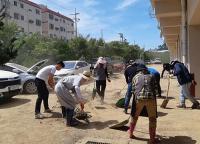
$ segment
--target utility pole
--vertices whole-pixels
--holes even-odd
[[[78,13],[79,14],[81,14],[77,12],[75,7],[75,11],[74,14],[70,14],[73,15],[74,15],[74,19],[75,27],[75,37],[79,36],[78,35],[78,33],[77,22],[81,19],[77,18]]]

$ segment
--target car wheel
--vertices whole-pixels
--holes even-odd
[[[23,92],[27,94],[35,94],[37,92],[37,88],[35,84],[35,81],[33,80],[29,80],[25,82],[23,88]]]

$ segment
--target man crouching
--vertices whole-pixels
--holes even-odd
[[[84,104],[86,103],[86,99],[82,97],[80,90],[80,86],[84,84],[87,80],[89,80],[91,76],[90,72],[84,71],[82,74],[70,76],[67,76],[63,78],[57,83],[55,87],[55,91],[62,108],[63,117],[67,116],[66,117],[66,125],[70,126],[74,126],[78,125],[78,121],[74,118],[73,119],[74,114],[74,110],[77,104],[81,104],[80,105],[82,111],[84,108]]]
[[[132,108],[131,117],[131,121],[129,131],[129,136],[130,138],[134,138],[133,132],[134,130],[139,116],[144,107],[146,107],[149,119],[149,129],[150,139],[149,144],[155,144],[157,140],[155,139],[156,133],[156,127],[157,121],[156,119],[157,115],[156,96],[155,90],[154,85],[155,87],[155,81],[154,77],[150,74],[148,74],[147,68],[145,65],[141,64],[139,64],[137,68],[137,72],[138,72],[134,77],[132,81],[133,85],[133,93],[135,102],[133,102],[132,107],[136,107],[134,108]]]

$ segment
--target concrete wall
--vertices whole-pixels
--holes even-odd
[[[187,0],[188,6],[188,23],[191,25],[199,25],[200,23],[200,0]]]
[[[190,71],[195,74],[195,78],[198,84],[196,88],[196,94],[199,98],[200,96],[200,38],[199,40],[200,36],[200,25],[196,26],[189,26],[188,31],[188,36],[189,52],[189,59],[190,67]]]

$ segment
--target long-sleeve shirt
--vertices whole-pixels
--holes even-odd
[[[174,75],[177,76],[178,81],[180,85],[182,85],[188,83],[192,81],[190,74],[188,70],[184,65],[183,63],[178,63],[180,62],[176,63],[174,66],[174,70],[173,68],[174,72]]]
[[[72,76],[67,76],[62,79],[62,81],[61,81],[64,86],[69,90],[75,91],[75,95],[80,103],[83,99],[84,99],[81,93],[80,88],[80,82],[82,78],[82,77],[78,75],[74,75]]]
[[[131,83],[134,76],[136,75],[137,71],[137,66],[135,65],[132,65],[128,66],[125,70],[124,75],[127,83]]]

